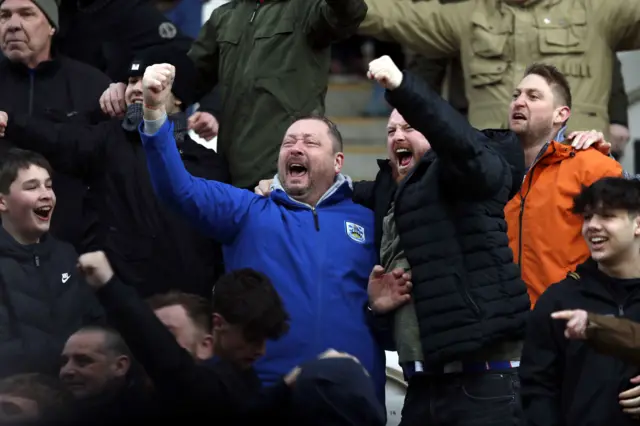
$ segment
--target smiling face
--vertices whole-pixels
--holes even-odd
[[[280,149],[278,164],[278,177],[287,194],[298,201],[313,205],[332,186],[337,174],[341,171],[344,157],[341,152],[336,152],[335,145],[329,133],[329,129],[326,123],[319,119],[302,119],[293,123],[287,131]]]
[[[602,264],[614,264],[630,254],[634,255],[638,253],[637,243],[640,232],[640,216],[621,209],[599,209],[595,211],[588,211],[583,215],[584,219],[582,233],[589,247],[593,259]]]
[[[56,203],[56,198],[52,188],[52,182],[51,177],[47,169],[36,165],[32,165],[27,168],[20,169],[15,179],[11,184],[7,194],[0,193],[0,212],[2,216],[2,225],[20,244],[32,244],[38,242],[41,236],[49,230],[50,222]]]
[[[387,127],[387,154],[394,172],[397,181],[403,179],[431,147],[425,136],[411,127],[404,119],[397,110],[393,110],[390,116]]]

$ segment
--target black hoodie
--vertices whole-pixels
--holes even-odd
[[[0,226],[0,377],[29,372],[38,372],[57,376],[59,371],[59,358],[67,338],[84,325],[99,323],[103,318],[103,312],[95,296],[76,270],[78,256],[71,245],[61,242],[46,234],[41,239],[40,243],[29,245],[21,245]]]
[[[634,425],[638,422],[623,412],[618,399],[618,394],[635,386],[628,381],[640,373],[640,369],[617,358],[600,354],[583,340],[567,340],[564,335],[565,321],[554,320],[550,316],[552,312],[570,309],[582,309],[598,314],[624,317],[636,322],[640,321],[640,279],[620,280],[612,278],[598,270],[597,265],[592,259],[577,268],[576,273],[570,273],[565,280],[551,286],[540,297],[530,317],[520,367],[522,404],[530,426],[545,426]]]

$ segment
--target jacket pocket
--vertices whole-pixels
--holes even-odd
[[[539,49],[542,54],[559,54],[582,53],[586,52],[587,42],[587,30],[586,9],[577,9],[563,17],[550,17],[539,15],[536,17],[539,41]]]
[[[485,13],[474,12],[471,17],[472,27],[471,49],[473,53],[469,63],[469,73],[472,86],[479,87],[498,83],[502,81],[507,68],[506,54],[505,52],[508,48],[507,44],[509,39],[512,28],[512,22],[504,18],[487,16]]]

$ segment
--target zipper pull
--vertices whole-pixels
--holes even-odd
[[[319,225],[319,220],[317,212],[315,208],[312,208],[312,212],[313,214],[315,227],[318,232],[320,230]]]
[[[39,267],[40,265],[39,256],[35,255],[34,258],[34,262],[36,267]]]
[[[261,4],[261,1],[256,1],[256,3],[252,14],[250,18],[250,23],[253,23],[254,20],[258,10]]]
[[[624,309],[623,305],[619,305],[618,308],[618,314],[620,317],[624,316]]]

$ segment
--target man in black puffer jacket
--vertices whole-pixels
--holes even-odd
[[[101,322],[104,313],[97,300],[76,270],[78,255],[70,244],[57,241],[48,233],[51,216],[57,201],[51,187],[51,168],[46,160],[39,154],[14,148],[8,151],[0,162],[0,215],[2,219],[0,230],[0,377],[29,372],[38,372],[57,376],[61,351],[68,337],[84,325]]]
[[[521,424],[517,371],[526,319],[530,306],[527,290],[509,247],[503,210],[507,201],[518,191],[524,172],[524,156],[516,135],[509,131],[475,129],[455,110],[417,78],[408,73],[402,73],[387,56],[371,62],[369,74],[387,89],[387,100],[407,122],[398,126],[401,131],[422,133],[432,147],[412,164],[413,145],[390,137],[390,161],[382,162],[376,181],[356,184],[353,200],[376,210],[376,241],[380,248],[383,267],[375,267],[373,274],[380,276],[398,268],[411,271],[412,283],[411,303],[403,305],[405,297],[389,298],[389,289],[379,288],[375,279],[370,280],[369,293],[373,318],[395,310],[395,342],[409,385],[401,424],[408,426],[423,424],[467,424],[474,419],[478,425],[510,425]],[[403,345],[409,348],[406,357],[400,349]]]

